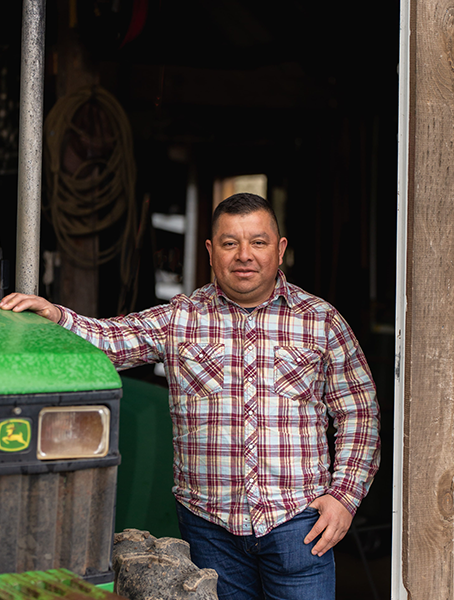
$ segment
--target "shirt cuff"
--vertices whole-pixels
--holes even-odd
[[[54,305],[60,310],[61,316],[60,320],[58,321],[58,325],[60,325],[66,329],[70,330],[72,327],[74,323],[74,321],[72,313],[73,311],[62,306],[57,304]]]
[[[359,507],[360,502],[356,497],[349,493],[345,492],[338,488],[328,488],[326,492],[327,495],[330,495],[340,502],[350,513],[354,517]]]

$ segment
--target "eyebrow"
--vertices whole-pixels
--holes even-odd
[[[255,238],[260,238],[258,237],[269,239],[270,236],[265,232],[261,232],[259,233],[254,234],[250,237]],[[221,240],[228,238],[236,238],[236,234],[232,233],[224,233],[219,236]]]

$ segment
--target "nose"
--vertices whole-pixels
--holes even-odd
[[[240,243],[238,247],[237,259],[241,262],[246,262],[250,260],[251,260],[252,256],[251,255],[251,250],[249,244],[245,243]]]

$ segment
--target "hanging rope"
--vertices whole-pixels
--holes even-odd
[[[123,286],[127,286],[131,278],[130,265],[135,246],[136,230],[135,188],[136,176],[131,129],[127,118],[121,106],[111,94],[99,86],[82,88],[57,101],[47,117],[44,126],[44,168],[47,187],[48,206],[44,207],[49,216],[62,251],[77,265],[84,268],[92,268],[108,262],[120,253],[120,275]],[[120,229],[120,233],[109,247],[97,250],[89,255],[82,254],[76,238],[93,235],[115,226]]]

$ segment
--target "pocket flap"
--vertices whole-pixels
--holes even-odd
[[[183,342],[179,344],[179,355],[186,360],[192,360],[199,363],[222,358],[224,351],[224,344],[197,344],[189,342]]]
[[[307,365],[316,362],[320,359],[320,355],[318,351],[317,352],[311,349],[286,346],[287,347],[275,347],[275,358],[287,362],[293,362],[298,365]]]

